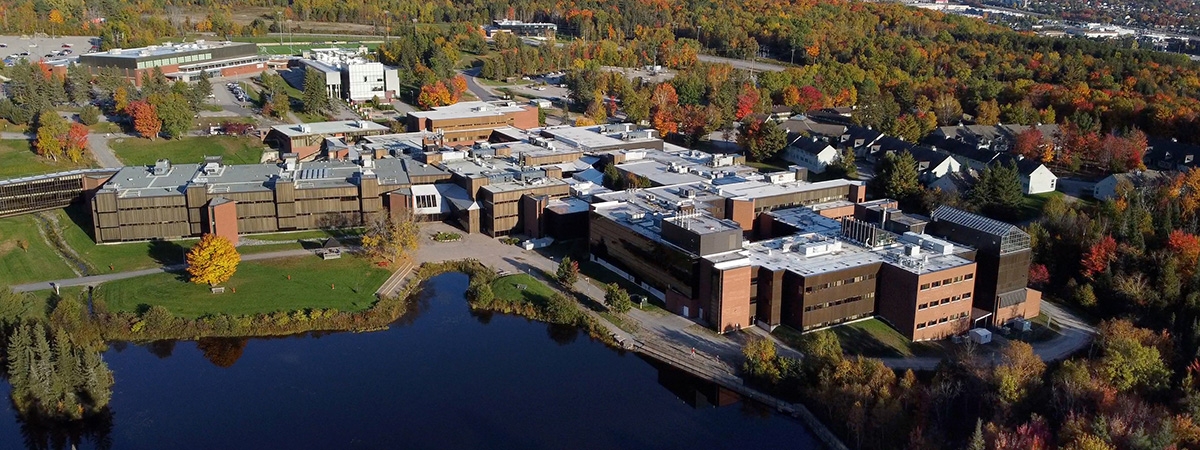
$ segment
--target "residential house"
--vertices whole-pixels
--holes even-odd
[[[1181,143],[1176,139],[1150,139],[1144,159],[1145,165],[1151,168],[1168,171],[1174,170],[1184,171],[1197,166],[1197,156],[1200,156],[1200,147],[1191,144]]]
[[[784,160],[801,166],[813,173],[823,173],[827,166],[837,161],[839,157],[838,151],[826,141],[816,136],[799,136],[778,155]]]
[[[941,177],[927,184],[928,189],[939,189],[944,192],[961,194],[965,194],[978,181],[978,172],[968,167],[964,167],[960,170],[952,171]]]
[[[1021,179],[1023,193],[1027,195],[1039,194],[1056,190],[1058,177],[1054,174],[1042,162],[1029,158],[1023,158],[1009,154],[1004,154],[997,158],[997,163],[1009,164],[1011,162],[1015,162],[1018,171]]]
[[[1151,189],[1170,182],[1172,176],[1171,172],[1152,170],[1142,170],[1133,172],[1113,174],[1097,182],[1093,189],[1093,195],[1096,199],[1107,200],[1116,198],[1119,184],[1127,184],[1128,188],[1139,189]]]
[[[928,183],[944,177],[949,174],[957,172],[961,170],[962,164],[953,157],[947,153],[934,150],[930,148],[922,146],[913,146],[906,151],[912,155],[917,163],[918,172],[920,179]]]

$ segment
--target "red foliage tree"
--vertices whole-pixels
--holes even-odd
[[[1016,136],[1013,148],[1013,152],[1028,158],[1035,159],[1041,159],[1043,152],[1043,146],[1046,145],[1045,138],[1042,132],[1034,127],[1030,127]]]
[[[825,103],[825,97],[823,93],[815,87],[807,85],[799,89],[799,101],[798,106],[801,110],[806,111],[823,107]]]
[[[1091,279],[1097,274],[1104,272],[1115,257],[1117,244],[1114,238],[1110,235],[1106,235],[1086,252],[1081,261],[1083,268],[1083,275],[1089,279]]]
[[[1175,256],[1179,259],[1181,267],[1188,268],[1195,267],[1200,257],[1200,237],[1180,230],[1173,230],[1168,237],[1167,246]]]
[[[1028,280],[1030,284],[1037,285],[1043,285],[1049,281],[1049,272],[1047,267],[1043,264],[1032,264],[1029,269],[1029,276]]]
[[[423,86],[417,100],[420,107],[428,109],[435,107],[448,105],[453,103],[451,94],[444,82],[440,81],[433,84]]]
[[[735,114],[735,119],[740,120],[753,113],[760,101],[760,95],[757,89],[749,84],[744,84],[737,98]]]
[[[156,139],[161,130],[162,124],[161,120],[158,116],[156,107],[152,104],[143,100],[137,100],[129,103],[127,110],[133,119],[135,130],[144,137],[154,140]]]

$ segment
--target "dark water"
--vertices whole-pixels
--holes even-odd
[[[433,448],[572,449],[765,448],[778,445],[796,449],[819,448],[809,431],[798,422],[755,405],[738,402],[736,395],[631,354],[623,354],[590,340],[585,334],[510,316],[471,314],[463,298],[467,276],[451,273],[429,280],[414,310],[387,331],[361,334],[344,333],[274,339],[227,339],[114,347],[104,355],[116,376],[110,427],[90,427],[115,449]],[[22,449],[39,428],[21,426],[7,401],[0,419],[0,449]],[[95,439],[83,439],[79,449],[96,447]],[[61,432],[32,439],[50,443]],[[0,394],[8,398],[7,384]]]

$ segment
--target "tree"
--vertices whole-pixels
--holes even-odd
[[[319,71],[310,67],[306,69],[303,84],[303,88],[301,99],[304,111],[313,114],[324,114],[333,108],[326,88],[325,76]]]
[[[125,113],[130,103],[127,90],[123,87],[118,87],[113,92],[114,111],[117,113]]]
[[[371,257],[393,265],[401,262],[408,261],[419,245],[419,227],[410,213],[395,217],[389,214],[377,214],[369,222],[367,228],[362,237],[362,247],[364,252]]]
[[[935,98],[933,106],[933,111],[940,125],[952,125],[956,124],[962,119],[963,111],[961,105],[958,100],[953,94],[945,93]]]
[[[578,263],[574,261],[569,257],[564,257],[559,264],[556,273],[556,278],[560,283],[569,288],[573,286],[578,279],[579,273]]]
[[[78,104],[86,103],[90,99],[91,85],[90,86],[91,76],[88,69],[72,62],[67,69],[67,75],[64,81],[64,88],[68,99],[71,103]]]
[[[975,428],[966,450],[987,450],[986,443],[983,433],[982,426],[982,418],[977,418]]]
[[[80,122],[84,125],[89,126],[97,124],[99,121],[100,109],[92,105],[87,105],[80,110],[79,115]]]
[[[444,106],[454,103],[451,94],[444,82],[438,81],[432,84],[423,86],[417,99],[418,105],[425,109],[429,109],[440,106]]]
[[[1116,257],[1117,244],[1114,238],[1110,235],[1106,235],[1086,251],[1081,261],[1082,273],[1084,277],[1091,279],[1097,274],[1107,271],[1109,265]],[[1095,297],[1092,293],[1093,302]]]
[[[998,103],[995,99],[982,102],[977,106],[975,120],[976,124],[990,126],[998,124],[999,122],[1001,112]]]
[[[186,255],[187,269],[193,283],[214,286],[227,281],[234,275],[241,260],[240,256],[230,239],[213,234],[205,234],[201,239]]]
[[[1101,355],[1097,370],[1100,378],[1119,391],[1124,391],[1135,388],[1151,391],[1166,387],[1171,372],[1167,367],[1157,346],[1163,345],[1166,340],[1150,330],[1135,327],[1132,323],[1126,320],[1110,320],[1100,323],[1098,343]]]
[[[629,311],[632,307],[632,301],[629,294],[616,283],[609,283],[605,289],[605,302],[610,308],[619,313],[624,313]]]
[[[186,97],[182,94],[173,92],[173,93],[151,97],[150,102],[159,119],[162,133],[169,139],[177,139],[185,136],[192,125],[194,114]]]
[[[129,102],[127,109],[134,122],[134,128],[142,136],[154,141],[162,130],[162,122],[154,105],[144,100]]]
[[[207,71],[201,71],[199,78],[190,86],[189,93],[190,99],[192,104],[198,107],[206,102],[208,98],[213,92],[213,88]]]
[[[66,148],[66,136],[69,130],[69,124],[51,108],[41,112],[38,116],[38,124],[35,147],[38,154],[56,161],[64,155]]]
[[[778,383],[783,377],[777,363],[777,354],[775,345],[773,341],[761,338],[753,338],[743,346],[743,355],[745,359],[743,366],[743,370],[749,378],[765,382],[771,385]]]
[[[1012,405],[1022,401],[1041,384],[1042,376],[1045,370],[1045,364],[1028,343],[1013,340],[1001,350],[1001,363],[995,368],[993,373],[996,392],[1002,403]]]
[[[890,198],[903,201],[912,198],[921,192],[922,188],[919,183],[916,161],[909,152],[887,153],[884,158],[880,160],[876,168],[876,175],[868,184],[868,188],[872,190],[877,198]]]
[[[1010,217],[1018,211],[1023,201],[1023,195],[1019,172],[1014,161],[1007,164],[991,164],[981,172],[978,180],[968,196],[970,201],[982,210],[985,215],[995,218],[1001,218]]]
[[[87,127],[80,123],[71,123],[65,141],[66,155],[71,162],[76,163],[81,162],[89,148],[88,135],[89,131]]]
[[[264,72],[261,77],[261,81],[264,86],[261,97],[261,103],[262,113],[276,118],[283,118],[287,116],[291,109],[290,98],[288,94],[286,81],[280,75],[271,73]]]
[[[1185,268],[1195,268],[1200,261],[1200,237],[1180,230],[1173,230],[1168,236],[1167,247],[1178,259],[1180,265]]]
[[[743,123],[739,130],[738,143],[747,153],[750,158],[756,161],[766,161],[773,157],[787,145],[787,133],[785,129],[781,128],[773,121],[766,121],[750,120]]]
[[[854,152],[852,148],[846,147],[841,153],[837,161],[831,166],[836,172],[841,174],[843,177],[851,179],[857,179],[858,177],[857,169]]]
[[[734,115],[735,119],[740,121],[749,115],[755,112],[760,102],[760,96],[758,90],[753,86],[747,83],[742,85],[741,89],[737,98],[736,107]]]
[[[661,83],[654,90],[650,100],[650,105],[651,125],[664,137],[677,131],[678,123],[676,116],[676,111],[679,106],[679,99],[673,86],[669,83]]]
[[[1040,160],[1045,152],[1045,147],[1051,145],[1041,131],[1037,127],[1030,126],[1015,137],[1015,141],[1013,147],[1013,152],[1026,158]]]

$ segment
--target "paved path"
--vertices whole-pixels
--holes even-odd
[[[104,282],[132,278],[166,272],[183,270],[186,266],[182,264],[172,265],[140,270],[56,280],[18,285],[12,287],[13,292],[28,292],[51,289],[51,283],[64,287],[79,286],[94,286]],[[296,249],[291,250],[243,255],[241,261],[250,261],[311,255],[315,253],[311,250]]]
[[[729,64],[735,68],[739,69],[763,72],[768,71],[781,72],[785,70],[785,66],[768,63],[749,60],[730,58],[701,54],[696,56],[699,61],[711,63],[720,63]]]
[[[480,72],[480,68],[472,68],[461,72],[464,76],[467,82],[468,90],[481,100],[486,101],[499,100],[500,98],[495,92],[479,83],[476,78]]]

